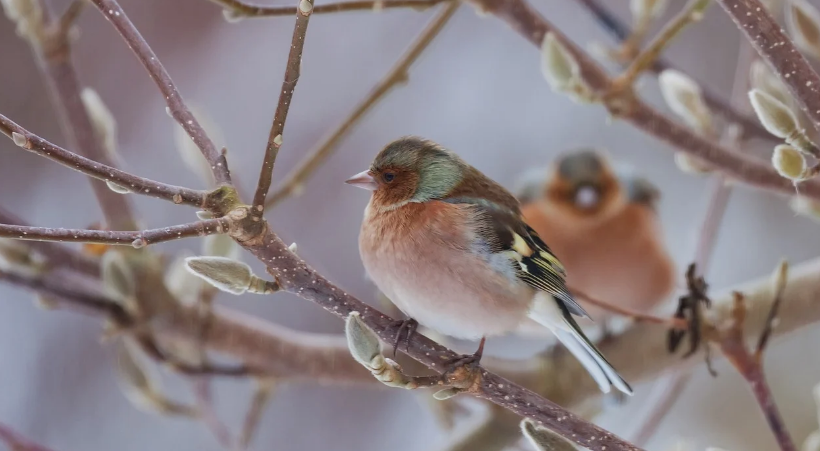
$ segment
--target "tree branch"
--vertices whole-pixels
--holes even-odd
[[[0,224],[0,237],[5,237],[23,240],[69,242],[96,243],[116,245],[127,245],[139,248],[152,244],[193,237],[222,233],[226,233],[230,225],[229,219],[224,218],[218,218],[185,224],[141,231],[115,231],[35,227],[4,224]]]
[[[761,57],[785,85],[802,110],[812,122],[816,130],[820,131],[820,78],[802,54],[768,11],[758,0],[717,0],[748,39]]]
[[[14,141],[16,145],[30,152],[49,159],[69,168],[94,178],[117,185],[129,191],[148,196],[171,201],[178,204],[184,204],[201,207],[208,193],[163,183],[140,177],[94,161],[55,145],[32,133],[0,114],[0,132]]]
[[[90,0],[117,30],[145,68],[163,95],[171,115],[188,134],[199,148],[210,165],[213,172],[216,183],[220,185],[231,185],[230,174],[225,156],[218,151],[214,144],[185,104],[178,90],[167,72],[153,51],[119,5],[116,0]]]
[[[732,106],[718,94],[711,90],[705,88],[704,84],[695,80],[701,88],[704,99],[711,110],[720,115],[729,122],[737,124],[742,127],[743,138],[753,137],[779,143],[780,141],[768,132],[755,118],[743,113]],[[624,41],[631,33],[630,27],[621,21],[601,4],[600,0],[576,0],[590,11],[600,24],[616,38],[620,41]],[[658,74],[668,69],[686,73],[670,61],[661,58],[656,60],[650,67],[651,72]]]
[[[100,273],[100,264],[98,259],[90,257],[86,255],[72,250],[53,242],[33,242],[26,243],[30,246],[30,248],[46,257],[50,266],[71,269],[93,277],[98,277]],[[25,226],[27,225],[25,221],[0,206],[0,223],[11,224]]]
[[[294,91],[300,75],[302,54],[308,24],[313,7],[313,0],[299,0],[292,40],[278,102],[271,127],[256,191],[252,203],[252,214],[259,218],[264,213],[265,202],[271,183],[275,161],[283,141],[284,127]]]
[[[745,155],[697,135],[693,131],[674,122],[640,100],[630,91],[625,91],[616,96],[607,98],[612,92],[612,79],[584,52],[571,42],[548,22],[524,0],[468,0],[479,9],[494,15],[504,21],[539,49],[547,32],[552,32],[578,63],[582,77],[587,86],[602,98],[606,98],[606,106],[613,115],[630,123],[647,133],[686,153],[705,161],[729,177],[750,185],[791,195],[795,193],[793,182],[782,177],[766,162]],[[809,181],[800,185],[801,194],[820,201],[820,181]]]
[[[366,10],[377,11],[396,8],[410,8],[421,11],[440,3],[451,0],[361,0],[345,2],[333,3],[315,6],[312,14],[319,14]],[[256,5],[237,0],[209,0],[212,2],[223,7],[226,11],[230,11],[240,17],[256,17],[291,16],[297,13],[297,7],[269,6]]]
[[[0,441],[3,441],[9,447],[10,451],[52,451],[51,449],[31,441],[27,439],[4,424],[0,424]]]
[[[317,168],[321,166],[362,118],[397,85],[404,83],[408,80],[408,70],[441,31],[460,5],[460,1],[451,1],[439,12],[416,38],[410,46],[389,71],[370,92],[367,97],[356,106],[352,113],[312,150],[307,155],[285,179],[267,200],[264,206],[272,207],[296,192]]]

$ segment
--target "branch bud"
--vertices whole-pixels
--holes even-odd
[[[189,257],[185,259],[188,270],[220,290],[237,295],[247,292],[258,294],[269,294],[279,290],[278,283],[266,281],[255,276],[249,266],[242,262],[228,258],[211,256],[213,257]]]
[[[782,144],[775,147],[772,158],[772,164],[779,174],[784,177],[796,182],[804,180],[810,176],[811,172],[806,163],[805,158],[801,152],[789,145]]]
[[[120,194],[127,194],[131,193],[131,190],[123,186],[110,181],[106,181],[106,184],[110,190]]]
[[[753,89],[757,89],[770,95],[781,102],[785,105],[792,105],[792,97],[786,87],[762,60],[757,59],[752,62],[750,69],[750,84]]]
[[[786,20],[787,28],[794,39],[797,46],[804,52],[815,58],[820,58],[820,12],[813,6],[804,0],[791,0],[787,7],[787,15]]]
[[[703,98],[701,89],[696,82],[684,74],[674,70],[664,70],[658,78],[662,95],[665,101],[672,111],[682,119],[687,125],[701,133],[708,134],[713,133],[712,115]]]
[[[34,253],[28,245],[19,240],[8,238],[0,238],[0,271],[19,272],[23,272],[27,274],[39,274],[45,267],[45,262],[39,254]]]
[[[95,90],[87,87],[81,91],[81,99],[92,123],[95,133],[110,157],[116,161],[120,159],[117,153],[117,140],[116,138],[117,126],[115,118]]]
[[[543,75],[553,90],[557,92],[563,92],[569,94],[572,99],[580,103],[590,103],[593,99],[593,94],[582,78],[580,68],[574,56],[556,37],[554,33],[550,32],[545,35],[541,50],[541,67]]]
[[[799,130],[797,120],[793,112],[784,104],[772,96],[758,89],[752,89],[749,94],[751,103],[761,123],[769,132],[778,137],[785,139]]]
[[[682,172],[693,175],[703,175],[712,172],[711,168],[704,162],[698,158],[683,152],[676,152],[674,155],[674,161],[676,165]]]
[[[663,14],[668,4],[668,0],[630,0],[630,10],[632,14],[634,23],[638,23],[647,18],[656,18]]]
[[[560,436],[545,428],[537,426],[532,419],[525,419],[520,424],[523,435],[526,437],[536,450],[541,451],[576,451],[575,447]]]
[[[102,281],[105,288],[114,295],[131,311],[136,311],[136,302],[137,286],[135,276],[125,257],[122,252],[114,250],[110,250],[104,253],[101,260],[101,269]]]

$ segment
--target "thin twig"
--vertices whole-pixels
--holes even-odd
[[[220,419],[216,413],[214,408],[210,377],[206,376],[191,376],[191,382],[192,388],[196,399],[196,403],[202,422],[206,425],[220,445],[228,450],[233,450],[234,446],[231,434],[228,428]]]
[[[188,134],[199,148],[210,165],[217,185],[231,184],[230,174],[225,156],[219,152],[204,130],[185,104],[178,90],[167,72],[148,44],[127,16],[116,0],[90,0],[117,30],[140,61],[163,95],[171,115]]]
[[[285,71],[277,105],[269,135],[256,191],[253,198],[252,207],[252,213],[257,218],[261,216],[264,210],[265,202],[271,182],[276,158],[283,141],[283,135],[285,123],[296,85],[300,76],[302,53],[304,46],[306,33],[313,6],[313,0],[299,0],[293,34]]]
[[[573,295],[601,308],[632,319],[639,322],[644,322],[662,325],[674,329],[686,330],[688,326],[685,320],[678,318],[664,318],[632,310],[598,299],[592,297],[587,294],[569,286],[569,288]]]
[[[52,451],[51,449],[31,441],[13,430],[8,426],[4,424],[0,424],[0,441],[5,442],[10,451]]]
[[[763,128],[757,119],[742,113],[733,107],[718,94],[711,90],[707,89],[703,83],[697,82],[701,87],[704,99],[710,109],[724,117],[728,122],[737,124],[742,127],[744,138],[753,137],[780,142],[780,141]],[[626,40],[631,34],[629,27],[603,6],[599,0],[576,0],[587,8],[604,28],[620,41]],[[685,72],[667,60],[657,58],[650,69],[657,74],[669,69],[681,72]]]
[[[672,19],[661,31],[657,37],[649,44],[645,50],[641,51],[621,76],[617,77],[614,81],[615,85],[632,86],[640,74],[645,70],[652,66],[654,62],[674,38],[680,34],[687,25],[699,21],[702,17],[704,11],[709,5],[711,0],[691,0],[684,7],[679,14]]]
[[[758,0],[717,0],[739,28],[746,36],[761,57],[787,87],[797,103],[812,122],[816,130],[820,131],[820,77],[762,3]]]
[[[314,6],[313,14],[320,14],[367,10],[376,11],[395,8],[409,8],[420,11],[427,9],[439,3],[451,0],[360,0],[356,1],[332,3]],[[270,6],[256,5],[237,0],[209,0],[212,2],[223,7],[226,11],[230,11],[239,17],[266,17],[295,15],[298,7]]]
[[[370,92],[364,100],[359,103],[347,118],[316,146],[305,157],[272,194],[265,203],[266,208],[272,207],[297,191],[317,168],[321,166],[364,116],[396,86],[407,82],[409,69],[430,44],[438,35],[460,5],[460,1],[453,1],[444,6],[441,10],[415,39],[409,47],[389,71]]]
[[[784,260],[779,266],[775,275],[775,287],[774,300],[765,321],[762,333],[761,333],[753,356],[759,365],[762,359],[762,355],[767,345],[773,329],[776,324],[779,312],[783,299],[783,295],[787,284],[788,268],[787,264]]]
[[[87,4],[86,0],[72,0],[72,1],[60,17],[58,18],[57,23],[58,29],[62,31],[62,33],[67,34],[71,27],[77,20]]]
[[[117,245],[127,245],[139,248],[147,245],[187,238],[222,233],[226,233],[230,225],[229,219],[223,218],[216,218],[191,223],[141,231],[118,231],[35,227],[5,224],[0,224],[0,237],[5,237],[23,240],[69,242],[94,243]]]
[[[256,380],[257,387],[252,398],[251,405],[244,419],[238,445],[240,450],[247,449],[251,442],[268,402],[275,387],[275,381],[269,378],[265,379],[260,378]]]
[[[56,243],[50,242],[30,242],[29,245],[32,249],[46,257],[48,264],[51,268],[58,267],[75,270],[93,277],[98,277],[100,273],[100,264],[98,260],[82,253],[76,252]],[[0,223],[19,225],[24,226],[28,225],[25,221],[0,206]]]
[[[719,346],[726,357],[749,384],[769,426],[773,433],[781,451],[793,451],[797,450],[787,430],[765,377],[760,356],[757,352],[751,353],[747,347],[743,330],[746,314],[745,300],[744,295],[738,292],[734,292],[734,307],[732,313],[732,318],[728,321],[728,325],[721,330],[717,330],[713,339]],[[769,311],[780,305],[776,298]],[[762,353],[762,348],[757,349]]]
[[[134,193],[171,201],[175,203],[197,206],[202,206],[206,196],[206,192],[166,184],[137,176],[97,162],[62,148],[32,133],[0,114],[0,132],[14,141],[16,145],[28,151],[61,164],[91,177],[118,185]]]

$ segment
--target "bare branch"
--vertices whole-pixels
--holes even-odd
[[[185,224],[141,231],[117,231],[34,227],[4,224],[0,224],[0,237],[5,237],[23,240],[69,242],[96,243],[116,245],[127,245],[139,248],[147,245],[187,238],[222,233],[226,233],[231,224],[227,218],[217,218]]]
[[[762,360],[762,356],[777,320],[779,311],[783,300],[783,294],[785,290],[788,277],[788,264],[784,260],[779,266],[775,274],[774,300],[772,304],[766,319],[763,330],[760,336],[753,356],[755,360],[759,362]]]
[[[231,184],[230,174],[225,156],[217,150],[214,144],[185,104],[178,90],[167,72],[153,51],[119,5],[116,0],[90,0],[117,30],[140,61],[163,95],[171,115],[188,134],[197,145],[210,165],[217,185]]]
[[[705,88],[703,83],[697,82],[702,89],[703,96],[710,109],[724,117],[729,122],[741,125],[744,138],[753,137],[774,141],[780,141],[772,135],[754,118],[744,114],[732,106],[718,94]],[[602,5],[600,0],[576,0],[585,6],[595,17],[616,39],[623,41],[631,35],[630,27],[622,22]],[[650,68],[656,75],[668,69],[684,73],[680,68],[667,60],[657,58]]]
[[[719,3],[749,40],[762,58],[785,85],[803,111],[812,122],[816,130],[820,131],[820,78],[781,27],[759,0],[718,0]]]
[[[384,9],[403,8],[411,8],[418,11],[422,11],[439,3],[451,0],[361,0],[355,1],[324,4],[315,6],[313,10],[314,14],[336,13],[343,12],[369,10],[376,12]],[[224,7],[226,11],[230,11],[238,17],[268,17],[293,15],[297,13],[297,7],[268,6],[256,5],[237,0],[209,0]]]
[[[678,318],[664,318],[632,310],[598,299],[592,297],[585,293],[571,287],[569,288],[573,295],[580,298],[589,303],[619,315],[633,319],[634,321],[651,323],[663,325],[671,328],[684,330],[688,328],[686,321]]]
[[[303,184],[317,168],[321,166],[361,119],[396,86],[406,82],[408,78],[408,70],[438,35],[460,5],[460,1],[452,1],[445,6],[431,21],[418,36],[385,76],[371,91],[366,98],[357,105],[351,114],[314,148],[307,155],[285,179],[267,200],[264,206],[271,207],[298,191]]]
[[[193,391],[196,399],[197,407],[202,421],[212,433],[221,446],[228,450],[233,450],[233,440],[227,426],[220,420],[215,411],[213,403],[213,399],[210,381],[210,377],[206,376],[194,376],[190,378]]]
[[[251,213],[260,218],[264,210],[265,202],[271,183],[275,161],[283,141],[284,127],[294,91],[300,75],[302,53],[304,45],[307,28],[313,7],[313,0],[299,0],[293,34],[285,72],[276,109],[271,127],[256,191],[253,200]]]
[[[100,264],[98,260],[81,253],[74,251],[56,243],[50,242],[30,242],[29,245],[32,249],[46,257],[50,266],[70,269],[75,270],[93,277],[98,277],[100,273]],[[23,220],[10,212],[0,207],[0,223],[11,224],[24,226],[28,225]]]
[[[0,132],[14,141],[16,145],[28,151],[61,164],[91,177],[120,186],[129,191],[139,194],[198,207],[202,206],[206,196],[206,192],[170,185],[137,176],[91,160],[55,145],[32,133],[0,114]]]

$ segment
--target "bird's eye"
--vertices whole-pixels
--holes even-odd
[[[383,174],[383,178],[385,181],[389,183],[393,181],[395,177],[395,174],[391,172],[387,172]]]

